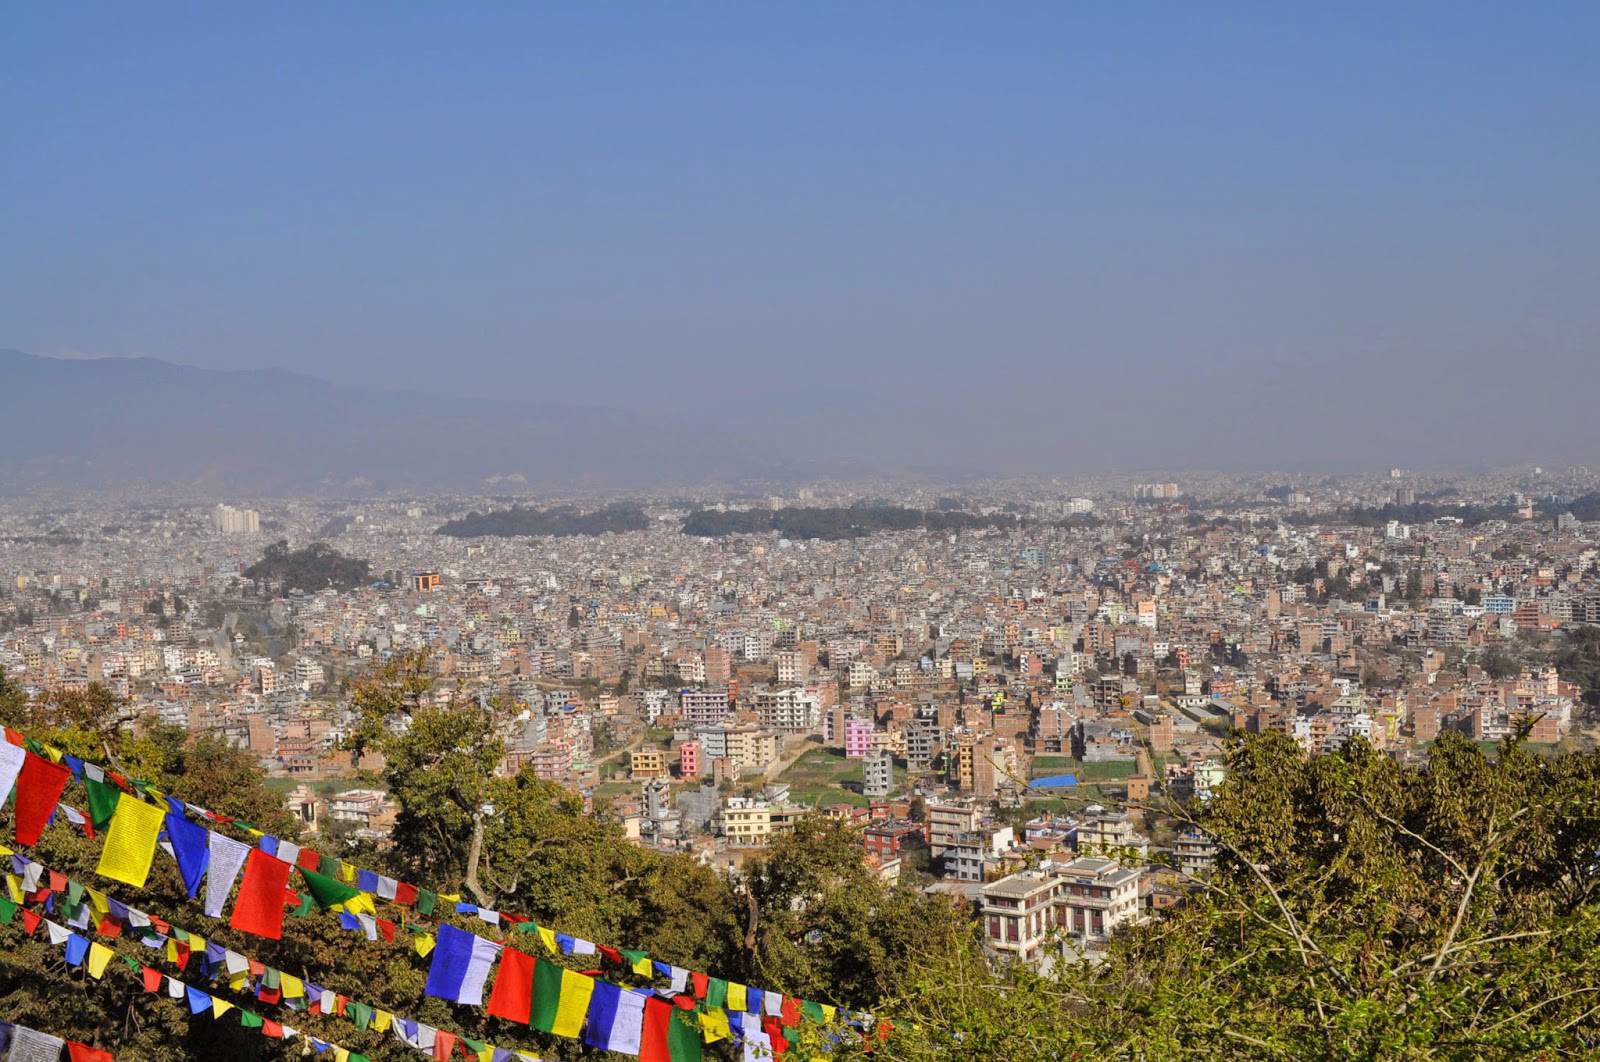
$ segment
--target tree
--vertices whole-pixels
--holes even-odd
[[[1018,1057],[1478,1058],[1588,1053],[1600,1035],[1600,867],[1592,857],[1600,843],[1600,757],[1592,752],[1545,760],[1512,739],[1490,755],[1453,732],[1439,739],[1426,766],[1403,765],[1359,742],[1315,760],[1280,735],[1249,736],[1230,744],[1228,780],[1208,807],[1175,810],[1216,839],[1221,853],[1215,873],[1164,919],[1122,934],[1101,964],[1061,962],[1049,977],[1014,967],[991,972],[960,954],[933,954],[910,975],[908,988],[882,1008],[897,1030],[885,1050],[893,1058]]]

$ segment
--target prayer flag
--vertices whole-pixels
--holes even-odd
[[[318,872],[309,870],[302,867],[300,873],[317,905],[325,909],[344,904],[361,894],[359,890]]]
[[[427,995],[476,1006],[482,1006],[484,985],[500,944],[442,923],[438,930],[437,942],[424,991]]]
[[[699,1062],[703,1054],[703,1045],[699,1030],[690,1025],[685,1012],[681,1011],[671,1003],[659,997],[651,997],[645,1004],[640,1054],[641,1062]]]
[[[208,878],[204,911],[210,917],[219,918],[246,857],[251,850],[249,846],[215,831],[211,831],[208,840],[210,870]]]
[[[88,807],[90,819],[96,829],[104,829],[111,819],[121,796],[121,791],[110,783],[87,776],[84,782],[88,797]]]
[[[573,1039],[580,1034],[595,983],[593,979],[566,969],[548,960],[542,958],[537,961],[533,982],[533,1003],[531,1023],[534,1028]]]
[[[22,768],[26,753],[25,749],[8,741],[0,741],[0,805],[8,798]]]
[[[487,1009],[490,1015],[527,1024],[531,1019],[532,991],[535,961],[533,957],[506,946],[502,952],[501,961]]]
[[[158,836],[166,816],[162,808],[133,799],[118,803],[105,839],[97,869],[98,874],[143,889],[147,879]]]
[[[17,796],[14,812],[16,841],[19,845],[30,846],[36,844],[55,809],[70,777],[68,768],[27,751],[16,786]]]
[[[208,831],[203,827],[174,812],[169,812],[165,820],[166,830],[180,873],[191,899],[196,897],[210,860],[210,851],[208,841]]]
[[[588,1020],[585,1043],[596,1048],[635,1055],[640,1052],[642,1021],[647,995],[606,982],[596,981],[589,1002]]]
[[[234,929],[275,940],[281,938],[287,885],[291,868],[288,864],[257,849],[252,849],[249,853],[239,894],[235,902],[230,924]]]
[[[113,1054],[108,1050],[98,1049],[82,1043],[69,1041],[67,1045],[69,1056],[69,1062],[113,1062]]]

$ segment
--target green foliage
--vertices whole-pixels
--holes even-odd
[[[299,550],[291,550],[286,539],[266,547],[261,560],[242,572],[247,578],[278,587],[283,591],[299,590],[310,594],[325,589],[349,590],[364,583],[368,577],[370,565],[367,561],[345,556],[326,543],[317,542]]]
[[[516,508],[485,513],[471,512],[465,517],[445,523],[438,530],[439,534],[459,538],[494,536],[584,536],[648,530],[649,518],[636,504],[615,503],[591,512],[585,512],[570,506],[559,506],[546,509]]]
[[[1236,741],[1229,752],[1230,777],[1210,806],[1185,815],[1217,839],[1221,852],[1216,872],[1165,918],[1117,936],[1103,963],[1060,962],[1049,977],[1007,967],[994,975],[963,958],[936,954],[912,974],[910,987],[887,1009],[898,1029],[880,1058],[999,1057],[1481,1058],[1588,1053],[1600,1040],[1600,865],[1600,756],[1589,753],[1546,759],[1510,741],[1492,758],[1455,734],[1439,739],[1426,766],[1405,766],[1358,743],[1330,756],[1310,760],[1286,737],[1264,735]]]

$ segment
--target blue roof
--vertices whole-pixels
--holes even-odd
[[[1076,775],[1071,773],[1033,779],[1030,783],[1030,787],[1043,788],[1060,788],[1075,787],[1077,783]]]

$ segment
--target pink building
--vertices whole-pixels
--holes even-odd
[[[699,742],[691,740],[681,743],[679,747],[679,775],[684,779],[695,779],[699,777],[701,769],[701,747]]]
[[[844,731],[844,747],[847,758],[863,758],[871,751],[874,726],[870,721],[853,717],[845,720]]]

